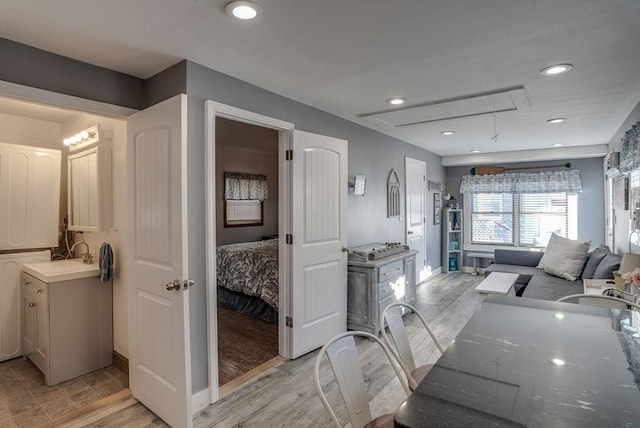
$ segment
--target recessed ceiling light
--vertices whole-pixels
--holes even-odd
[[[546,76],[550,76],[562,74],[571,71],[573,67],[571,64],[557,64],[545,68],[540,71],[540,73]]]
[[[455,134],[455,131],[442,131],[441,134],[444,135],[451,135]]]
[[[562,313],[555,313],[555,317],[560,320],[563,319],[564,319],[565,315]]]
[[[478,150],[472,150],[471,153],[480,153],[480,151]]]
[[[548,119],[547,122],[548,123],[552,124],[559,123],[566,121],[566,118],[551,118],[553,119]]]
[[[560,147],[564,145],[561,143],[556,143],[551,146],[556,147]]]
[[[554,358],[550,361],[554,364],[558,366],[563,366],[567,363],[563,360],[558,358]]]
[[[387,100],[387,104],[388,103],[392,105],[399,105],[404,104],[407,100],[406,98],[400,97],[394,97],[396,98],[391,98]]]
[[[228,3],[225,8],[225,12],[230,16],[242,20],[250,20],[256,18],[261,11],[260,7],[256,4],[249,1],[240,0]]]

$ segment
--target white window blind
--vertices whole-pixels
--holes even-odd
[[[504,193],[478,193],[469,195],[472,203],[470,224],[471,228],[470,235],[471,243],[478,244],[509,245],[545,246],[553,232],[565,237],[571,237],[574,228],[571,224],[574,220],[574,216],[570,214],[571,200],[576,196],[565,193],[524,193],[520,194]]]

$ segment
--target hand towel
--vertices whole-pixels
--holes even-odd
[[[112,279],[113,275],[113,252],[111,247],[109,243],[103,242],[100,248],[99,255],[99,278],[102,283],[107,282]]]

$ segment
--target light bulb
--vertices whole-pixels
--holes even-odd
[[[70,146],[72,143],[70,138],[66,138],[63,140],[63,144],[66,146]]]
[[[83,140],[88,138],[89,136],[89,132],[85,130],[81,132],[80,135]]]

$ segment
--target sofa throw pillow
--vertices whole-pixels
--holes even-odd
[[[610,252],[608,247],[602,245],[597,247],[592,251],[588,253],[587,258],[581,277],[583,279],[590,279],[594,278],[594,274],[598,266],[601,262]]]
[[[593,275],[593,279],[613,279],[614,277],[613,272],[618,270],[620,266],[621,261],[621,257],[613,253],[609,253],[600,263],[597,268]]]
[[[573,240],[562,237],[556,234],[552,234],[544,254],[538,266],[548,273],[571,281],[578,279],[584,267],[588,251],[591,241]]]

